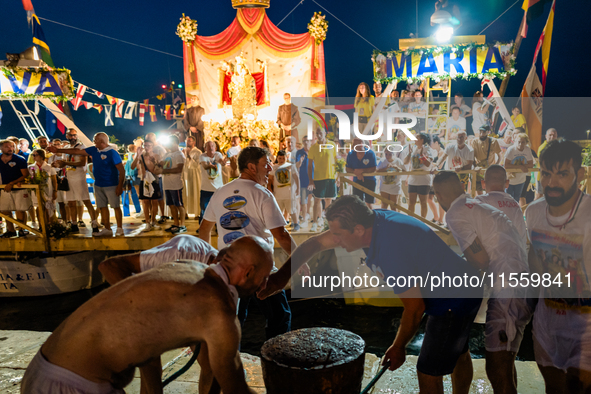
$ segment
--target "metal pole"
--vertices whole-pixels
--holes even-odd
[[[524,25],[524,19],[522,19],[517,35],[515,42],[514,50],[513,55],[516,58],[519,50],[522,39],[523,38],[521,33]],[[500,87],[499,92],[500,97],[504,97],[508,84],[510,77],[508,74],[507,77],[504,78]]]
[[[416,0],[416,37],[418,40],[419,36],[419,22],[418,11],[419,7],[418,4],[418,0]]]

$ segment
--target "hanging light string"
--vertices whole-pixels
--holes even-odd
[[[477,35],[480,35],[493,24],[499,19],[507,12],[518,3],[522,0],[517,0],[508,8],[500,15],[488,25]]]
[[[42,17],[37,17],[40,19],[45,21],[63,26],[95,35],[105,38],[124,43],[130,45],[153,51],[170,56],[176,57],[181,59],[184,57],[178,55],[169,53],[145,46],[137,44],[127,41],[108,36],[98,33],[87,30],[59,22],[47,19]]]
[[[278,23],[275,25],[278,27],[293,11],[301,5],[303,4],[304,0],[300,0],[293,9]]]

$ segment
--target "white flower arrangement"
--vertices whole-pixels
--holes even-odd
[[[308,24],[308,30],[310,35],[315,39],[315,44],[320,45],[326,38],[328,26],[328,21],[325,20],[325,16],[320,12],[315,12],[313,16]]]
[[[193,20],[189,17],[183,14],[177,27],[176,34],[178,36],[188,45],[192,44],[196,37],[197,33],[197,21]]]
[[[214,121],[210,122],[206,122],[205,126],[208,133],[208,138],[219,143],[220,149],[224,151],[231,146],[231,138],[236,135],[244,142],[250,141],[251,139],[266,140],[274,149],[278,149],[278,145],[280,131],[276,123],[270,120],[265,120],[241,118],[232,118],[221,122]]]

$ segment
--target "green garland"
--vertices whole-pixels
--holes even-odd
[[[63,68],[54,68],[50,69],[46,67],[41,68],[23,67],[16,67],[0,66],[0,69],[6,78],[15,77],[14,72],[18,70],[19,71],[44,74],[48,73],[55,74],[66,74],[66,78],[70,93],[72,94],[67,95],[56,96],[48,95],[41,95],[30,93],[23,94],[19,93],[9,92],[0,93],[0,98],[16,99],[21,100],[35,100],[41,98],[47,98],[53,101],[66,102],[74,98],[74,88],[73,81],[70,74],[70,70]]]
[[[389,83],[395,81],[405,81],[409,83],[419,83],[427,78],[433,78],[435,82],[439,82],[439,80],[447,78],[469,80],[476,78],[481,79],[485,77],[493,79],[496,77],[503,78],[515,75],[517,71],[515,67],[516,62],[514,52],[515,47],[513,43],[499,43],[501,42],[482,44],[478,44],[474,42],[467,44],[453,45],[424,48],[409,48],[405,50],[391,51],[386,51],[374,50],[371,59],[373,63],[374,75],[374,81],[381,83]],[[384,55],[389,59],[398,54],[412,55],[413,54],[421,56],[425,54],[439,55],[448,52],[460,52],[469,51],[476,47],[480,47],[483,50],[502,45],[511,45],[510,49],[509,70],[502,72],[472,73],[466,72],[462,74],[458,73],[451,74],[447,73],[443,73],[413,78],[403,77],[398,77],[378,78],[377,76],[375,59],[379,54]]]

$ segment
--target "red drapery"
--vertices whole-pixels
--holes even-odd
[[[265,98],[266,100],[265,92],[266,90],[264,85],[265,81],[265,76],[263,72],[251,74],[255,81],[256,87],[256,92],[257,106],[265,105]],[[230,96],[229,89],[229,85],[231,81],[232,74],[225,74],[223,83],[222,96],[223,103],[230,105],[232,104],[232,100]]]

